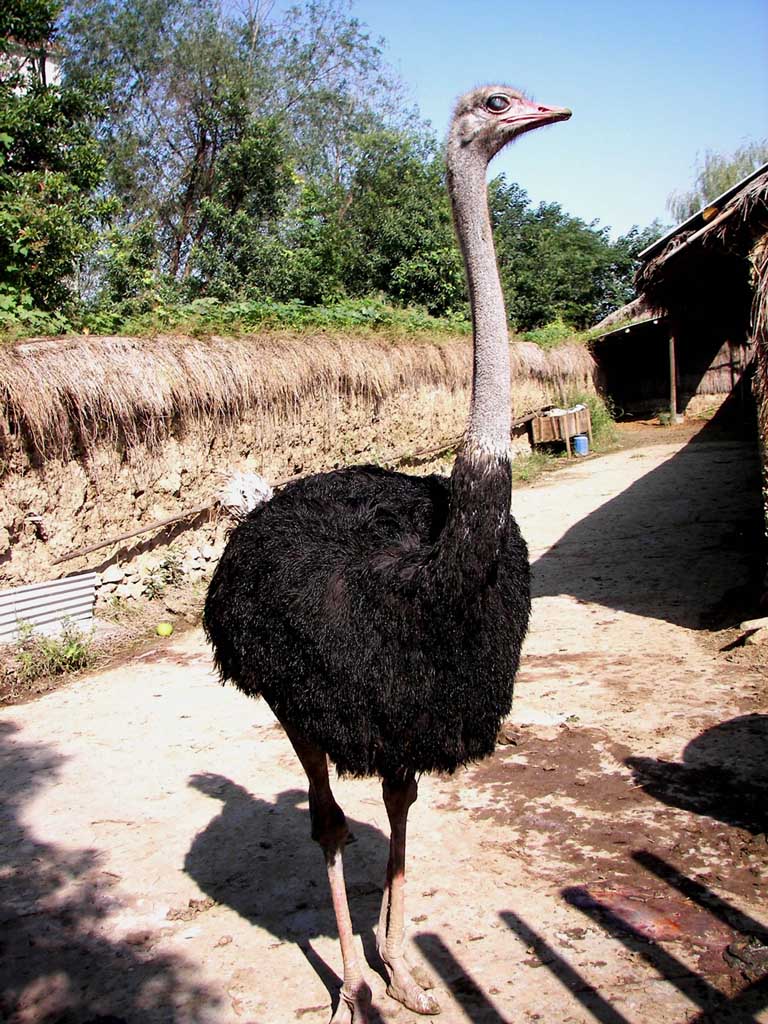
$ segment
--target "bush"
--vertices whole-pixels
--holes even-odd
[[[532,342],[547,350],[572,340],[578,333],[575,328],[567,324],[561,319],[557,319],[541,327],[526,332],[521,335],[522,340]]]
[[[12,661],[5,671],[6,676],[10,675],[13,681],[23,685],[28,684],[39,678],[78,671],[91,665],[94,657],[90,640],[72,622],[66,622],[58,635],[49,636],[37,633],[32,624],[23,621],[19,625],[19,636]]]
[[[564,394],[563,403],[564,407],[572,407],[577,404],[583,404],[589,408],[592,426],[593,444],[594,449],[603,449],[615,446],[618,442],[618,433],[610,401],[596,394],[573,390]]]
[[[12,338],[34,335],[63,334],[72,329],[68,320],[60,312],[47,312],[35,307],[31,295],[27,292],[21,293],[0,284],[0,335]]]
[[[86,319],[87,327],[97,333],[101,332],[142,335],[170,331],[196,335],[237,333],[270,329],[301,330],[305,329],[336,330],[364,329],[393,331],[407,334],[428,331],[439,333],[465,333],[470,327],[462,312],[441,318],[433,317],[422,307],[397,308],[378,296],[356,299],[346,299],[323,305],[309,305],[297,300],[286,302],[244,299],[226,302],[214,297],[201,297],[185,303],[177,301],[170,294],[156,297],[156,302],[141,306],[137,300],[97,311]]]

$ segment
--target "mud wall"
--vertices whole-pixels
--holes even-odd
[[[82,557],[55,564],[59,556],[213,501],[233,470],[256,471],[271,481],[359,462],[385,463],[441,445],[460,435],[468,410],[470,354],[467,340],[462,340],[459,362],[466,372],[439,374],[414,371],[389,388],[343,389],[322,380],[289,402],[265,402],[223,419],[210,410],[188,419],[176,418],[158,441],[156,424],[152,426],[153,444],[127,443],[119,434],[93,441],[66,455],[42,457],[8,410],[0,485],[0,587],[59,577],[88,569],[103,571],[108,565],[137,566],[175,541],[207,554],[218,550],[231,523],[214,510],[206,511],[163,530],[155,530]],[[592,388],[591,366],[580,362],[577,372],[550,378],[538,367],[517,365],[513,382],[516,415],[559,399],[564,387]],[[414,459],[413,472],[429,472],[450,467],[450,454],[442,461]]]

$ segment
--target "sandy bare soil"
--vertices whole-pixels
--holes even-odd
[[[737,634],[711,631],[734,623],[747,608],[758,518],[756,468],[751,449],[735,442],[673,440],[582,462],[515,496],[513,507],[530,545],[534,572],[534,616],[506,744],[489,760],[452,778],[423,778],[411,821],[408,912],[412,953],[433,974],[445,1024],[541,1021],[547,1024],[682,1024],[686,1022],[768,1021],[768,843],[768,686],[760,658],[728,643]],[[173,1022],[180,1024],[326,1024],[339,982],[340,959],[320,851],[310,842],[304,779],[288,743],[264,706],[216,685],[202,635],[194,631],[118,666],[0,714],[0,762],[3,827],[0,839],[0,991],[8,1024],[101,1024]],[[336,792],[357,837],[345,856],[353,918],[368,960],[377,1021],[410,1024],[419,1018],[386,997],[372,938],[387,851],[386,820],[375,781],[339,781]]]

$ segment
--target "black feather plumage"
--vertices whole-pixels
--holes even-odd
[[[509,510],[511,479],[508,459],[461,453],[450,479],[437,476],[417,477],[366,466],[315,475],[290,484],[253,512],[233,532],[210,585],[203,620],[221,676],[249,695],[263,694],[280,721],[327,752],[342,774],[393,776],[404,771],[450,770],[491,753],[500,722],[510,709],[513,683],[530,612],[528,551]]]

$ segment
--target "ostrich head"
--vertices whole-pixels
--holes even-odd
[[[538,127],[570,118],[572,112],[565,108],[548,107],[534,102],[512,87],[501,85],[492,85],[475,89],[460,99],[455,110],[448,144],[461,149],[471,148],[474,153],[482,153],[486,163],[506,145],[524,133]]]

